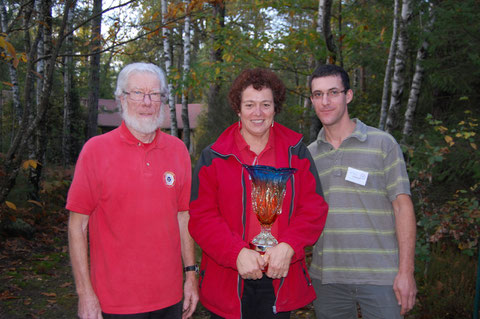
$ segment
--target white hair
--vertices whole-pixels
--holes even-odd
[[[153,74],[158,77],[161,86],[160,91],[162,95],[162,103],[166,103],[168,94],[168,90],[166,77],[164,72],[161,68],[154,64],[150,63],[141,62],[137,62],[126,65],[120,72],[117,79],[117,86],[115,92],[115,97],[120,106],[120,98],[124,93],[126,89],[129,77],[133,73],[149,73]]]

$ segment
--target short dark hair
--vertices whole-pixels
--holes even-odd
[[[349,90],[350,88],[350,81],[348,73],[341,67],[336,65],[330,64],[323,64],[325,65],[321,65],[315,69],[310,78],[309,83],[310,92],[312,92],[312,83],[315,78],[320,78],[330,76],[340,76],[343,85],[345,90]]]
[[[274,107],[275,113],[279,113],[282,109],[282,105],[285,101],[286,89],[284,84],[274,72],[266,69],[254,68],[256,69],[247,69],[241,72],[233,82],[228,95],[230,105],[237,115],[241,109],[241,100],[243,91],[251,85],[254,89],[259,90],[264,88],[268,88],[272,90],[274,101]]]

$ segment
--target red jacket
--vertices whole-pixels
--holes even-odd
[[[190,233],[203,250],[200,272],[200,301],[208,309],[218,315],[228,319],[241,318],[241,297],[243,290],[243,282],[236,268],[236,260],[241,249],[249,246],[245,239],[245,233],[248,228],[246,214],[246,205],[251,205],[251,184],[248,173],[242,166],[234,140],[235,124],[225,130],[215,143],[203,150],[201,157],[197,163],[193,180],[189,228]],[[277,241],[288,243],[295,251],[287,277],[273,280],[276,299],[273,312],[290,311],[302,307],[315,299],[315,293],[306,267],[304,250],[305,246],[314,244],[322,232],[326,220],[328,207],[322,196],[322,192],[316,168],[310,154],[302,140],[301,135],[275,122],[272,132],[275,136],[275,144],[276,162],[278,167],[294,167],[298,170],[288,182],[282,211],[277,220],[279,232]]]

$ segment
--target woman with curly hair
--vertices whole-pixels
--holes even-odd
[[[275,122],[273,117],[280,112],[285,99],[285,87],[281,80],[271,71],[263,69],[246,69],[234,80],[229,93],[230,105],[240,120],[226,129],[214,144],[204,149],[195,169],[191,200],[189,229],[192,236],[203,250],[200,272],[200,301],[211,313],[211,318],[290,318],[290,311],[306,305],[316,298],[305,263],[304,247],[315,243],[323,229],[327,214],[327,205],[323,199],[319,179],[311,156],[302,140],[303,136]],[[260,231],[260,225],[252,209],[251,193],[252,185],[249,175],[243,165],[264,165],[280,168],[289,167],[297,170],[287,185],[281,213],[272,228],[272,233],[278,240],[278,245],[267,249],[264,255],[250,248],[249,243]]]

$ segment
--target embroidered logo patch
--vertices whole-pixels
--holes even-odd
[[[164,173],[164,181],[166,186],[169,187],[173,187],[175,183],[175,174],[172,172],[167,171],[167,172]]]

